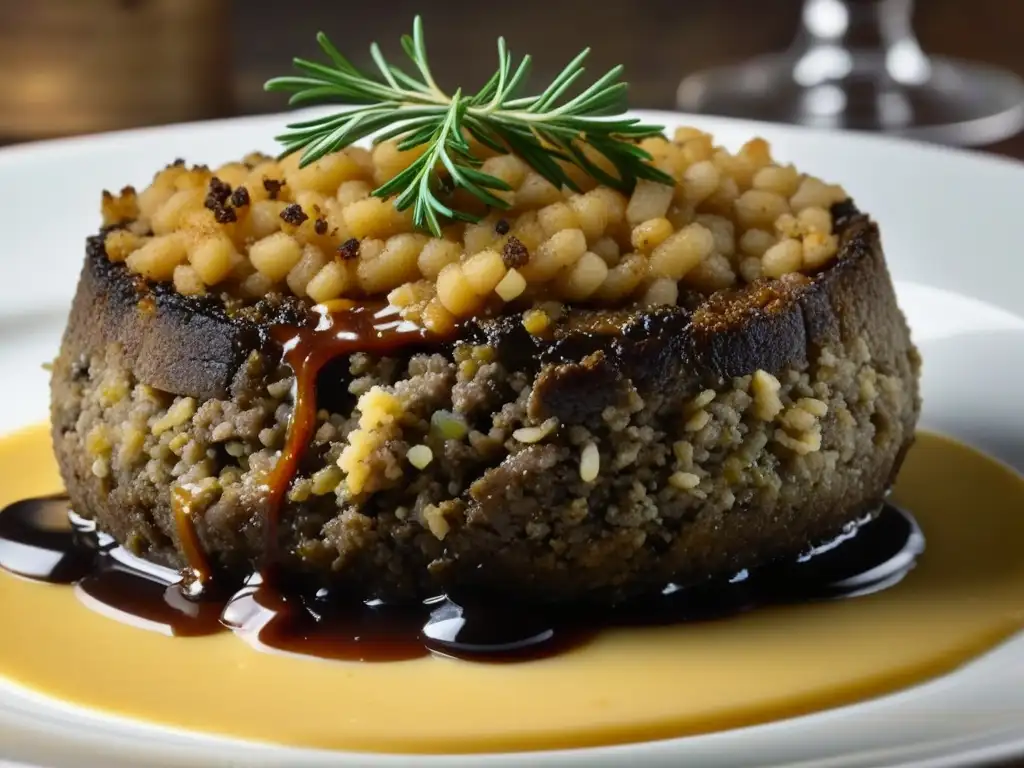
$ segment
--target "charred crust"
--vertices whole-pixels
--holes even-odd
[[[679,396],[763,369],[770,372],[809,365],[823,346],[866,338],[877,365],[894,367],[909,349],[909,334],[896,302],[875,225],[848,203],[836,211],[841,249],[836,259],[819,274],[759,282],[704,299],[699,306],[619,310],[570,309],[542,338],[526,332],[519,313],[468,320],[459,329],[459,340],[491,347],[506,370],[528,372],[536,377],[529,404],[531,418],[557,417],[564,424],[588,422],[629,391]],[[107,259],[103,244],[108,228],[88,240],[87,255],[65,340],[65,353],[75,357],[113,342],[121,343],[137,379],[159,389],[200,398],[224,397],[231,391],[233,378],[251,353],[280,355],[268,342],[269,329],[275,324],[302,325],[317,322],[307,301],[273,294],[252,306],[240,306],[213,296],[183,297],[169,285],[154,285]],[[359,242],[352,238],[338,249],[340,258],[357,258]]]
[[[620,404],[627,392],[628,383],[616,366],[611,363],[602,349],[583,357],[579,362],[565,363],[545,366],[536,377],[528,404],[528,416],[539,422],[555,416],[561,424],[583,424],[600,417],[605,408]]]
[[[129,272],[125,265],[108,260],[103,243],[109,228],[87,239],[86,256],[63,342],[62,355],[76,355],[97,351],[114,342],[123,347],[127,364],[139,380],[161,390],[203,399],[229,397],[235,376],[253,350],[262,354],[275,354],[266,332],[273,324],[302,325],[312,321],[308,307],[297,299],[272,295],[242,310],[232,312],[215,296],[182,296],[169,284],[154,284]]]

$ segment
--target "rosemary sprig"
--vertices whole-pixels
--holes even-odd
[[[576,96],[563,102],[564,93],[581,78],[589,48],[577,55],[543,92],[535,96],[518,96],[529,74],[531,59],[526,55],[516,67],[502,37],[498,41],[498,69],[477,93],[466,96],[459,89],[451,97],[439,88],[429,68],[421,18],[415,17],[412,36],[404,35],[400,43],[419,75],[411,75],[388,62],[375,42],[369,49],[378,74],[362,72],[340,53],[322,31],[316,38],[331,64],[295,59],[293,64],[303,75],[271,79],[265,86],[268,91],[291,91],[290,105],[335,101],[351,106],[336,114],[293,124],[277,139],[284,145],[283,156],[303,149],[300,167],[373,134],[374,143],[397,138],[402,151],[427,144],[426,150],[412,165],[373,192],[378,197],[395,196],[394,204],[400,211],[412,207],[415,225],[440,235],[441,218],[476,222],[480,217],[452,208],[441,199],[443,189],[462,188],[493,208],[506,209],[509,204],[494,192],[510,190],[505,182],[479,170],[482,161],[473,154],[465,135],[498,152],[512,152],[554,185],[580,191],[559,161],[576,166],[601,183],[629,192],[639,178],[671,185],[673,178],[649,164],[651,156],[636,143],[639,139],[662,134],[662,126],[643,125],[639,119],[624,117],[627,84],[620,81],[624,67],[616,66]],[[602,155],[615,170],[611,174],[597,164],[591,153]]]

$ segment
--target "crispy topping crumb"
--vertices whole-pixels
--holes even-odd
[[[543,333],[547,330],[551,323],[551,319],[548,314],[541,309],[530,309],[523,313],[523,325],[531,335],[539,335]]]
[[[841,248],[832,210],[847,197],[842,189],[774,161],[766,143],[755,139],[733,154],[696,129],[681,129],[674,137],[652,136],[639,144],[673,175],[674,186],[642,181],[628,195],[598,183],[584,191],[558,190],[512,154],[487,157],[482,172],[494,174],[509,186],[503,198],[510,208],[491,212],[475,223],[447,222],[435,238],[418,231],[412,213],[373,195],[374,186],[404,172],[420,155],[389,142],[371,151],[350,147],[300,169],[297,157],[278,159],[255,152],[214,169],[181,163],[163,168],[145,190],[105,193],[101,209],[105,227],[123,227],[132,235],[109,238],[107,256],[125,262],[131,272],[157,282],[173,278],[176,289],[236,296],[241,306],[279,289],[322,303],[338,299],[387,297],[403,318],[440,332],[475,314],[501,313],[503,304],[516,303],[516,312],[549,300],[600,307],[682,305],[697,311],[693,322],[732,322],[732,317],[699,309],[705,302],[714,310],[716,294],[742,290],[744,311],[759,308],[769,311],[829,264]],[[543,316],[531,317],[536,331]]]
[[[298,226],[305,222],[309,217],[302,209],[301,205],[295,204],[291,204],[284,209],[280,215],[281,219],[290,224]]]
[[[231,186],[217,177],[212,177],[209,183],[207,196],[204,201],[204,206],[213,212],[216,222],[222,224],[234,222],[238,219],[234,210],[228,206],[228,201],[232,194]]]
[[[209,181],[207,200],[207,207],[214,207],[209,205],[209,201],[213,201],[217,204],[222,206],[226,203],[232,192],[231,186],[215,176]]]
[[[266,190],[271,200],[276,200],[280,192],[281,188],[285,185],[286,181],[264,177],[263,182],[264,189]]]
[[[514,236],[510,236],[503,249],[502,254],[502,260],[505,266],[510,269],[522,267],[529,261],[530,257],[529,251],[526,247],[519,239]]]
[[[338,255],[344,260],[350,260],[359,258],[360,248],[360,243],[358,239],[354,238],[350,238],[338,248]]]
[[[230,207],[218,207],[213,210],[216,222],[222,224],[231,223],[237,221],[237,215],[234,209]]]
[[[425,445],[420,444],[412,446],[408,451],[407,458],[410,464],[414,467],[422,470],[433,461],[433,454],[430,448]]]
[[[237,208],[246,206],[250,204],[250,196],[247,188],[243,186],[239,186],[231,195],[230,200],[231,205]]]

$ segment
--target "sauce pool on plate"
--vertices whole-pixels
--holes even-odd
[[[172,572],[140,562],[67,511],[45,428],[35,428],[0,441],[0,464],[8,481],[0,492],[0,564],[0,610],[6,630],[0,637],[0,675],[50,695],[108,712],[218,734],[299,746],[393,752],[471,752],[590,746],[715,731],[807,713],[893,691],[953,669],[1021,628],[1024,570],[1014,546],[1024,535],[1024,480],[998,463],[946,438],[921,433],[896,484],[892,507],[807,556],[697,590],[666,589],[661,597],[602,616],[552,614],[495,606],[464,596],[442,596],[409,610],[374,604],[342,607],[325,595],[296,595],[254,583],[232,594],[188,600]]]

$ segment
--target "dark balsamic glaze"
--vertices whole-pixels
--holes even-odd
[[[363,303],[350,306],[343,300],[340,307],[334,309],[318,306],[320,319],[316,326],[301,328],[278,326],[271,329],[271,337],[282,347],[282,361],[294,371],[293,409],[287,430],[285,446],[266,483],[266,516],[265,529],[267,561],[261,570],[265,580],[273,580],[278,541],[279,520],[283,500],[310,443],[316,426],[318,376],[325,366],[335,360],[360,351],[384,355],[438,338],[422,326],[402,319],[397,308],[381,304]]]
[[[97,570],[76,584],[77,595],[84,604],[114,618],[181,637],[209,635],[221,631],[220,620],[221,606],[212,601],[191,599],[181,581],[170,583],[131,564],[127,559],[120,561],[112,553],[102,554]]]
[[[724,579],[688,586],[667,585],[659,594],[634,600],[613,608],[520,605],[492,596],[439,596],[414,605],[396,606],[375,601],[355,602],[322,590],[312,595],[288,590],[255,574],[237,593],[218,597],[209,589],[197,600],[186,595],[181,574],[134,557],[93,526],[69,512],[67,498],[49,497],[18,502],[0,512],[0,567],[21,576],[50,583],[73,584],[82,602],[110,616],[183,637],[232,630],[255,644],[292,653],[342,660],[393,661],[416,658],[433,653],[480,661],[519,661],[549,656],[586,642],[602,629],[619,626],[648,626],[717,619],[764,606],[858,596],[884,589],[898,582],[912,567],[924,548],[924,537],[912,516],[887,503],[876,517],[850,525],[839,537],[792,560],[780,561]]]
[[[177,485],[170,490],[171,506],[180,545],[186,564],[183,574],[184,588],[191,597],[199,596],[203,591],[215,588],[213,581],[213,571],[205,554],[195,526],[192,509],[194,498],[194,488],[189,485]]]
[[[138,559],[70,510],[66,497],[49,497],[17,502],[0,512],[0,567],[25,578],[74,586],[80,601],[106,615],[173,635],[190,637],[231,630],[257,645],[293,653],[342,660],[395,661],[435,654],[486,661],[518,661],[551,655],[584,643],[606,627],[670,624],[723,617],[766,605],[855,596],[883,589],[900,580],[923,550],[924,539],[913,517],[887,504],[877,516],[851,525],[840,536],[798,558],[697,585],[668,585],[659,593],[610,608],[516,604],[494,595],[441,595],[413,605],[391,605],[376,601],[362,602],[324,590],[311,594],[287,587],[276,567],[281,506],[316,429],[318,375],[330,362],[360,351],[384,356],[399,349],[443,340],[420,326],[401,319],[394,307],[343,304],[321,308],[318,324],[304,328],[277,326],[270,333],[295,375],[294,405],[284,448],[266,483],[266,561],[240,590],[230,591],[215,578],[194,522],[192,491],[186,486],[172,488],[171,501],[180,547],[188,566],[180,573]]]
[[[0,567],[11,573],[31,579],[58,584],[72,584],[91,574],[95,568],[98,545],[91,530],[72,526],[69,517],[68,498],[59,495],[19,501],[6,507],[0,515]]]

